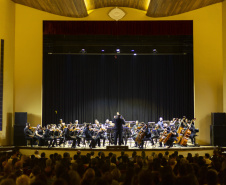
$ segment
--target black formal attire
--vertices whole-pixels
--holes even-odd
[[[114,144],[117,145],[117,138],[119,138],[119,145],[123,144],[122,143],[122,139],[123,125],[125,124],[125,120],[120,117],[116,116],[118,117],[112,121],[115,123],[114,130]]]
[[[168,136],[169,132],[170,134],[171,128],[169,125],[167,128],[165,128]],[[159,142],[159,147],[162,147],[162,142]],[[166,137],[167,137],[167,136],[166,135]]]
[[[190,136],[189,137],[191,140],[192,144],[195,144],[194,139],[194,138],[196,134],[195,128],[194,124],[191,124],[189,129],[191,132]]]
[[[49,141],[50,141],[50,144],[48,146],[49,148],[52,144],[53,147],[54,145],[53,139],[54,140],[53,136],[51,136],[51,131],[48,129],[46,129],[44,134],[43,137],[44,135],[44,140]]]
[[[98,142],[100,139],[96,137],[97,138],[93,138],[92,134],[88,127],[86,127],[83,133],[84,133],[85,137],[85,139],[90,139],[91,141],[90,145],[89,146],[89,147],[94,148],[96,147],[97,140]]]
[[[70,136],[75,138],[77,141],[77,146],[80,146],[81,137],[80,139],[79,134],[77,130],[75,131],[70,131]]]
[[[103,146],[105,146],[105,142],[106,138],[104,134],[105,134],[105,133],[100,125],[99,127],[97,126],[96,125],[95,129],[99,130],[96,137],[98,145],[99,147],[100,145],[100,139],[103,139]]]
[[[76,138],[74,138],[70,136],[70,132],[69,128],[65,127],[67,128],[64,128],[63,134],[64,133],[65,140],[72,140],[73,141],[72,146],[72,148],[75,148],[76,146]]]
[[[29,128],[25,127],[24,130],[25,139],[28,140],[30,140],[31,146],[32,147],[34,146],[32,145],[36,142],[37,138],[35,136],[31,137],[31,135],[35,135],[33,133]]]
[[[173,142],[177,140],[178,134],[176,130],[173,130],[172,133],[171,137],[167,140],[166,145],[169,145],[167,146],[171,147],[173,146]]]
[[[37,135],[36,136],[39,142],[38,146],[44,146],[44,140],[43,133],[43,129],[38,129],[36,132],[39,134]],[[39,135],[41,136],[38,136]]]
[[[187,128],[187,123],[184,121],[181,122],[181,127],[183,128]]]
[[[152,129],[151,134],[151,142],[153,146],[154,144],[154,140],[155,140],[157,144],[157,139],[159,138],[160,134],[163,130],[164,129],[159,126],[158,125],[160,124],[156,124],[154,129]],[[158,129],[157,127],[158,126]]]
[[[63,138],[60,132],[62,131],[60,130],[56,129],[58,130],[53,131],[54,142],[53,145],[53,147],[55,143],[57,147],[57,139],[59,139],[59,147],[64,141],[64,136]]]
[[[151,140],[151,134],[150,130],[146,125],[145,129],[144,127],[142,132],[144,135],[144,137],[141,142],[139,147],[142,149],[143,149],[144,141],[144,139],[149,139],[150,138]]]

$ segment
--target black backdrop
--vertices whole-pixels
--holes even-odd
[[[118,110],[128,121],[137,120],[145,122],[152,121],[157,121],[160,116],[164,116],[164,120],[169,120],[175,117],[181,117],[185,115],[190,119],[194,117],[193,75],[193,54],[181,55],[121,55],[116,57],[112,55],[71,55],[44,55],[43,66],[43,125],[54,123],[58,123],[59,119],[63,119],[66,123],[73,122],[78,119],[80,123],[87,122],[93,123],[95,118],[103,123],[107,118],[111,120]]]

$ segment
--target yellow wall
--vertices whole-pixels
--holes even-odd
[[[4,51],[4,73],[3,80],[4,78],[3,84],[4,88],[3,89],[3,121],[2,119],[3,126],[2,130],[0,133],[0,145],[8,145],[12,144],[13,126],[13,83],[14,62],[15,44],[15,4],[11,1],[5,0],[1,0],[0,3],[0,39],[4,39],[5,44]]]
[[[223,75],[223,111],[226,112],[226,1],[223,1],[222,6],[222,16],[223,32],[223,39],[222,37],[223,43],[223,72],[224,70]]]
[[[194,20],[194,73],[195,105],[195,117],[198,119],[196,124],[200,129],[198,140],[199,144],[209,144],[210,139],[209,134],[209,127],[211,123],[211,119],[210,118],[211,112],[223,111],[223,76],[222,41],[222,3],[218,3],[201,9],[179,15],[163,18],[154,19],[146,16],[144,11],[137,10],[129,8],[122,8],[127,14],[122,20]],[[78,19],[59,16],[47,13],[17,4],[16,3],[15,18],[15,87],[15,112],[28,112],[28,121],[34,125],[41,123],[42,109],[42,20],[112,20],[107,15],[111,8],[103,8],[92,11],[87,18]]]

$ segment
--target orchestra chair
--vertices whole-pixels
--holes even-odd
[[[67,144],[68,148],[71,143],[72,145],[73,140],[70,138],[66,138],[64,135],[63,137],[64,139],[63,144],[64,148]]]
[[[47,137],[49,138],[44,138],[44,143],[46,147],[47,145],[49,149],[50,147],[50,146],[52,143],[54,139],[55,138]]]
[[[85,138],[87,137],[84,138],[85,148],[88,144],[88,148],[91,143],[92,139],[93,138]]]
[[[146,136],[143,140],[144,144],[144,148],[146,148],[148,145],[148,141],[151,142],[151,138],[146,138]]]
[[[201,146],[198,144],[196,144],[196,136],[199,136],[195,134],[193,138],[194,140],[194,146]],[[198,133],[199,131],[198,127],[197,129],[196,127],[195,132]]]
[[[134,141],[132,137],[130,137],[126,139],[128,140],[125,142],[125,144],[126,146],[128,142],[130,147],[132,146],[132,143],[134,143]]]
[[[83,133],[80,137],[83,145],[85,148],[87,144],[89,146],[92,140],[92,138],[86,138],[84,134]]]
[[[36,144],[36,141],[34,141],[34,138],[31,137],[25,137],[26,143],[27,143],[27,146],[31,145],[31,147],[33,147],[33,145],[35,145]],[[32,143],[33,142],[33,144]],[[33,141],[32,140],[33,140]]]
[[[27,145],[27,146],[31,145],[31,147],[33,147],[32,142],[32,138],[25,138]]]

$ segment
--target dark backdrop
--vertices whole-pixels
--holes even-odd
[[[93,123],[95,118],[102,122],[108,118],[111,120],[118,110],[128,121],[137,120],[145,122],[152,121],[157,121],[160,116],[163,116],[165,120],[169,120],[175,117],[187,116],[190,120],[194,115],[193,78],[193,57],[190,53],[186,55],[143,55],[139,56],[127,55],[116,56],[110,55],[44,55],[43,66],[43,125],[54,123],[58,123],[58,119],[63,119],[66,123],[73,122],[78,119],[80,123],[87,122]]]

